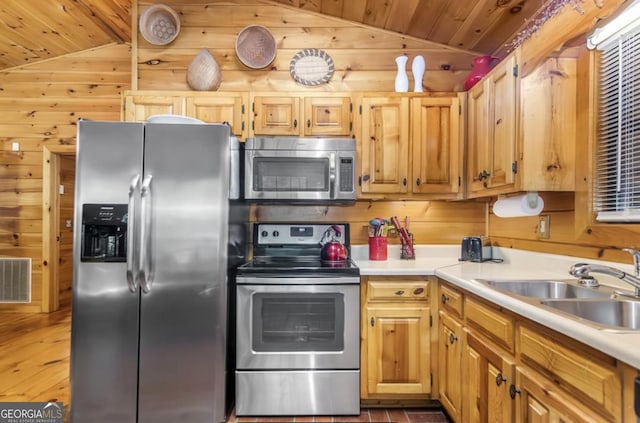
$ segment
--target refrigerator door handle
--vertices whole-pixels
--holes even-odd
[[[151,189],[152,175],[146,175],[143,181],[141,189],[141,216],[140,245],[140,276],[139,280],[143,293],[148,293],[151,289],[152,280],[151,269],[151,199]]]
[[[136,261],[136,256],[134,255],[135,249],[136,230],[135,195],[139,188],[140,180],[140,175],[138,174],[131,178],[128,199],[128,217],[127,236],[126,273],[127,283],[130,291],[133,293],[137,292],[138,286],[137,280],[138,264]]]

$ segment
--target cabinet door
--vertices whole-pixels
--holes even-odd
[[[488,187],[487,177],[488,169],[490,169],[490,147],[491,149],[489,126],[489,93],[487,81],[475,85],[468,93],[468,126],[467,137],[468,141],[467,150],[467,157],[468,169],[467,173],[468,181],[468,187],[470,194],[481,192]]]
[[[308,97],[304,99],[304,135],[311,136],[325,135],[328,136],[349,136],[351,132],[351,98],[347,96],[343,97]]]
[[[367,307],[367,357],[368,375],[367,388],[369,394],[427,394],[431,392],[430,364],[429,307],[412,307],[404,305],[398,308],[378,307],[371,306]]]
[[[274,96],[255,96],[253,99],[253,111],[254,115],[253,128],[254,135],[300,135],[300,97]]]
[[[361,110],[362,115],[360,140],[361,144],[361,189],[363,193],[406,193],[408,180],[409,124],[409,97],[404,97],[366,97],[362,99]]]
[[[124,113],[123,120],[129,122],[142,122],[146,121],[148,117],[159,114],[168,114],[183,115],[184,111],[184,98],[180,96],[139,95],[124,95]]]
[[[199,119],[206,122],[217,123],[221,123],[226,122],[230,125],[232,134],[242,139],[246,138],[247,130],[245,109],[248,99],[246,94],[240,94],[227,93],[223,96],[208,96],[186,97],[186,115]]]
[[[460,101],[457,97],[441,98],[413,98],[411,106],[411,121],[412,133],[411,137],[412,151],[412,189],[413,193],[457,194],[460,190],[461,185],[459,180],[461,161],[460,153],[459,132]]]
[[[513,360],[504,352],[494,345],[490,345],[473,334],[465,330],[465,341],[462,354],[463,366],[463,394],[462,416],[465,422],[471,423],[476,422],[512,422],[514,406],[510,396],[509,388],[515,374],[515,366]]]
[[[483,81],[472,88],[468,93],[468,184],[470,197],[513,191],[516,183],[517,133],[518,93],[517,63],[516,56],[511,56],[491,71]]]
[[[516,150],[517,142],[516,120],[518,108],[517,83],[517,65],[515,56],[512,56],[492,71],[492,75],[488,80],[490,92],[491,121],[490,121],[493,145],[491,149],[491,167],[489,171],[489,188],[496,188],[515,185]]]
[[[530,370],[518,367],[516,371],[516,377],[515,386],[509,388],[513,393],[516,405],[516,423],[552,423],[561,422],[565,423],[592,422],[606,422],[610,420],[604,418],[587,409],[581,404],[567,394],[560,391],[556,385]]]
[[[455,320],[446,313],[440,311],[439,317],[438,370],[439,390],[440,402],[454,421],[461,422],[461,408],[462,374],[461,370],[462,344],[462,324]]]

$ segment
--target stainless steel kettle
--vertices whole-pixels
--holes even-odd
[[[321,253],[321,258],[323,261],[334,262],[342,262],[347,260],[348,256],[347,248],[337,239],[335,238],[341,235],[341,229],[337,225],[333,225],[326,230],[320,242],[322,246]]]

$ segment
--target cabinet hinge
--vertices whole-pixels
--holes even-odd
[[[517,162],[518,161],[514,161],[512,164],[512,173],[517,174],[518,167]]]
[[[518,77],[519,71],[518,64],[516,64],[515,66],[514,64],[513,71],[513,75],[514,77]]]
[[[245,122],[243,121],[241,125],[241,128],[243,132],[245,128]]]
[[[252,130],[255,130],[255,121],[252,121]]]
[[[350,103],[350,107],[349,105],[350,109],[349,108],[350,112],[353,112],[353,103]]]
[[[432,327],[433,325],[433,320],[432,315],[429,315],[429,326]]]
[[[241,106],[241,114],[245,114],[245,106],[243,103]]]
[[[433,373],[430,373],[430,386],[433,386]]]
[[[253,102],[252,105],[252,112],[255,113],[255,102]]]
[[[362,115],[362,105],[360,105],[359,108],[359,114]]]
[[[461,176],[458,176],[458,185],[460,188],[461,184]]]
[[[462,105],[458,105],[458,109],[459,115],[462,115]]]
[[[353,122],[350,121],[349,126],[349,131],[351,132],[353,129]]]

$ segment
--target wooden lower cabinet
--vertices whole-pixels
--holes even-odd
[[[438,363],[439,398],[441,403],[451,418],[455,421],[461,421],[461,405],[462,399],[461,372],[462,346],[463,334],[462,323],[457,320],[447,313],[441,310],[439,314]]]
[[[431,351],[431,327],[430,286],[436,284],[424,278],[415,279],[380,277],[370,277],[363,280],[362,289],[363,302],[362,325],[361,393],[363,398],[427,398],[431,392],[431,365],[433,357]]]
[[[510,387],[513,392],[517,412],[514,421],[518,423],[547,423],[564,422],[568,423],[591,422],[606,422],[611,421],[597,415],[585,407],[572,396],[565,393],[552,383],[533,371],[519,366],[516,370],[516,377],[514,386]]]
[[[634,381],[640,372],[595,349],[513,313],[439,279],[436,304],[439,309],[437,362],[433,366],[438,369],[438,399],[453,421],[459,423],[589,422],[638,423],[633,409],[634,393]]]
[[[513,379],[515,374],[515,360],[498,348],[465,329],[462,357],[462,419],[465,423],[496,422],[513,422],[514,404],[510,397],[509,384]]]

